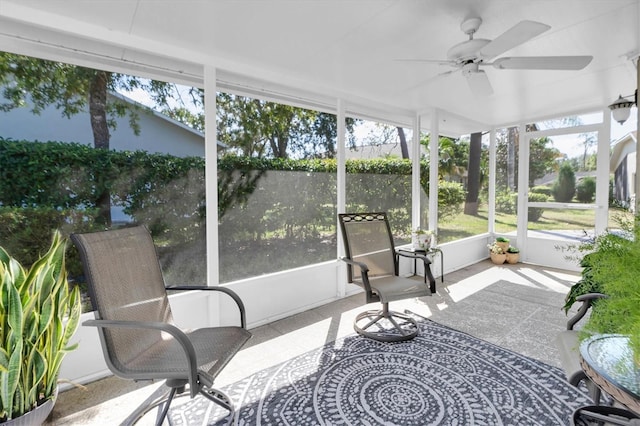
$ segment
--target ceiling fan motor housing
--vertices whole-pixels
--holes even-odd
[[[462,75],[466,77],[473,73],[478,73],[479,69],[478,63],[475,63],[471,61],[469,61],[462,66]]]
[[[478,17],[474,17],[466,19],[461,23],[460,27],[462,31],[466,34],[470,35],[470,36],[477,31],[482,23],[482,19]]]
[[[457,44],[448,50],[447,55],[448,60],[459,62],[478,59],[478,52],[485,46],[490,42],[490,40],[484,39],[471,39]]]

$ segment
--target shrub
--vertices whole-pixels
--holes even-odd
[[[507,190],[500,192],[496,194],[496,211],[506,214],[512,214],[516,213],[517,201],[517,193]]]
[[[579,181],[576,187],[576,197],[579,202],[584,203],[591,203],[594,199],[596,188],[596,180],[592,177],[585,177]]]
[[[530,207],[528,211],[528,218],[530,221],[537,222],[541,217],[544,211],[544,209],[537,207]],[[549,198],[545,195],[540,193],[528,193],[528,200],[532,202],[547,202]]]
[[[462,184],[455,182],[451,182],[440,180],[438,184],[438,196],[439,218],[443,221],[449,220],[462,213],[463,209],[462,204],[465,200],[466,195]]]
[[[72,232],[85,232],[96,229],[94,219],[96,211],[64,210],[59,210],[51,207],[45,206],[41,207],[0,207],[0,239],[4,248],[9,252],[23,265],[29,267],[48,249],[54,229],[59,229],[63,237],[67,237]],[[70,277],[76,277],[82,275],[82,268],[78,253],[73,245],[68,245],[66,263]]]
[[[569,202],[573,199],[575,192],[575,187],[576,183],[574,170],[569,162],[564,162],[560,167],[558,178],[554,183],[552,189],[552,194],[556,202]]]
[[[539,185],[531,188],[530,187],[530,192],[533,193],[539,194],[543,194],[549,197],[552,195],[552,188],[548,186],[544,185]]]

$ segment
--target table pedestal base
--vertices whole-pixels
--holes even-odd
[[[628,410],[620,408],[605,406],[594,406],[585,406],[574,411],[571,421],[572,426],[606,425],[635,426],[640,426],[640,417]]]

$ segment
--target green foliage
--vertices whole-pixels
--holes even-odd
[[[46,206],[40,207],[0,207],[0,239],[5,250],[10,253],[24,265],[33,265],[42,253],[46,252],[51,239],[52,229],[58,229],[64,238],[73,232],[86,232],[99,229],[94,220],[97,211],[85,211],[78,209],[69,209],[61,210]],[[82,267],[77,251],[72,245],[67,248],[66,262],[67,270],[72,278],[82,275]]]
[[[465,192],[462,184],[455,182],[441,181],[438,184],[438,204],[439,220],[445,222],[452,219],[463,212],[462,204],[465,200]]]
[[[530,189],[530,193],[541,194],[543,194],[548,197],[551,197],[552,193],[552,188],[548,186],[544,185],[539,185],[531,188]]]
[[[509,176],[509,164],[518,164],[519,154],[519,136],[517,128],[508,128],[497,133],[497,144],[496,183],[499,190],[509,188],[509,182],[507,181]],[[529,163],[529,185],[533,186],[536,179],[541,178],[547,174],[553,172],[557,167],[557,161],[562,155],[559,150],[553,147],[552,142],[548,137],[530,139],[530,148],[529,146],[530,158],[537,159]],[[514,169],[515,174],[512,178],[514,183],[517,182],[517,168]]]
[[[50,105],[61,111],[62,115],[67,118],[82,112],[86,113],[90,95],[97,85],[103,85],[102,90],[107,91],[126,90],[124,91],[145,90],[159,105],[166,105],[173,88],[172,84],[158,81],[141,79],[133,76],[96,70],[68,64],[4,52],[0,52],[0,86],[6,102],[0,105],[0,110],[7,111],[15,108],[28,106],[34,114],[38,114]],[[139,114],[145,109],[114,97],[108,97],[104,106],[108,126],[113,130],[116,126],[116,118],[128,116],[130,125],[136,134],[140,133],[139,123]],[[86,119],[90,120],[88,112]]]
[[[0,186],[0,236],[25,264],[30,264],[45,248],[52,228],[60,228],[65,234],[73,230],[91,230],[101,226],[96,222],[99,194],[106,189],[110,192],[112,205],[121,208],[135,220],[149,226],[156,241],[162,262],[183,269],[179,253],[201,253],[205,238],[205,206],[204,159],[197,157],[179,158],[174,156],[141,152],[119,152],[92,148],[85,145],[53,142],[41,143],[0,139],[0,179],[13,184]],[[315,239],[335,227],[335,195],[337,163],[332,159],[312,159],[306,160],[253,158],[227,155],[218,159],[218,177],[219,223],[221,247],[229,247],[237,241],[259,242],[266,238]],[[393,229],[410,236],[411,163],[407,160],[389,159],[346,161],[348,209],[369,209],[389,211]],[[439,202],[445,218],[459,214],[465,195],[459,183],[443,183],[439,190]],[[68,263],[73,278],[81,274],[76,252],[70,248]],[[427,193],[428,166],[425,161],[422,165],[421,183]]]
[[[515,214],[517,209],[517,193],[509,190],[504,190],[497,193],[495,198],[496,206],[496,211],[506,214]]]
[[[558,149],[553,147],[553,142],[547,137],[542,138],[532,139],[530,142],[530,158],[536,161],[529,161],[529,185],[530,187],[534,186],[535,180],[543,177],[549,173],[554,172],[557,166],[557,160],[563,156]]]
[[[507,253],[519,253],[520,251],[519,249],[513,246],[509,246],[507,250]]]
[[[337,136],[337,120],[335,115],[267,101],[225,93],[218,93],[216,97],[217,115],[217,130],[218,140],[229,147],[229,151],[239,156],[250,157],[264,157],[287,158],[292,155],[298,158],[311,158],[315,157],[330,158],[335,157]],[[346,128],[352,142],[353,140],[353,126],[358,121],[349,117],[346,121]]]
[[[56,232],[49,250],[27,270],[4,249],[0,248],[0,384],[2,390],[0,401],[0,421],[16,418],[26,413],[53,396],[56,391],[59,371],[64,355],[77,346],[68,344],[78,325],[80,314],[80,296],[77,288],[69,291],[65,266],[65,240]]]
[[[499,236],[495,238],[497,242],[509,243],[510,241],[510,239],[502,236]]]
[[[576,183],[575,174],[573,169],[569,162],[564,162],[560,167],[558,178],[554,183],[552,189],[552,194],[556,202],[570,202],[574,196],[576,188]]]
[[[581,274],[581,279],[572,286],[565,298],[565,304],[563,308],[566,314],[576,301],[577,297],[585,294],[594,293],[603,293],[602,285],[593,279],[592,266],[592,254],[586,253],[580,262],[580,266],[583,268]],[[600,246],[599,250],[606,251],[607,249],[604,239],[608,237],[604,236],[600,237]],[[600,302],[599,300],[592,301],[594,308]]]
[[[576,187],[576,197],[579,202],[584,203],[589,203],[593,201],[595,196],[596,186],[596,182],[595,178],[591,177],[585,177],[579,181]]]
[[[585,262],[589,268],[583,279],[592,282],[595,289],[607,295],[607,299],[601,300],[585,326],[586,330],[593,333],[618,333],[630,335],[632,345],[636,351],[636,355],[640,357],[640,283],[637,278],[640,274],[640,216],[635,216],[633,223],[621,221],[622,233],[608,233],[596,238],[594,242],[579,248],[583,250],[592,249]],[[593,291],[593,287],[589,287],[585,290]]]
[[[530,207],[528,211],[528,217],[529,221],[536,222],[540,219],[544,211],[544,209],[537,207]],[[528,193],[528,200],[532,202],[547,202],[548,200],[547,195],[540,193]]]

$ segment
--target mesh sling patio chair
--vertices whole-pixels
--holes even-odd
[[[339,221],[344,243],[346,256],[341,259],[347,263],[348,282],[361,286],[365,291],[367,303],[382,302],[382,309],[362,312],[355,318],[354,327],[357,333],[375,340],[387,342],[409,340],[418,335],[418,324],[411,316],[389,310],[389,302],[430,295],[435,292],[435,279],[431,272],[430,261],[425,255],[399,251],[395,251],[392,233],[385,213],[351,213],[349,214],[339,214]],[[421,281],[398,276],[397,255],[421,260],[424,264],[425,273],[430,286]]]
[[[230,411],[229,420],[235,420],[234,406],[230,398],[220,391],[213,388],[214,379],[252,335],[246,329],[245,308],[237,294],[225,287],[180,286],[166,288],[153,241],[144,225],[128,228],[83,234],[72,234],[71,239],[80,252],[92,304],[95,310],[95,320],[84,321],[83,325],[97,327],[107,366],[116,376],[136,380],[165,380],[164,384],[126,419],[122,424],[134,424],[153,408],[158,407],[157,424],[162,424],[174,397],[188,389],[190,398],[200,394]],[[174,323],[166,290],[202,290],[223,292],[234,300],[240,312],[240,326],[226,326],[202,328],[190,331],[181,330]]]

